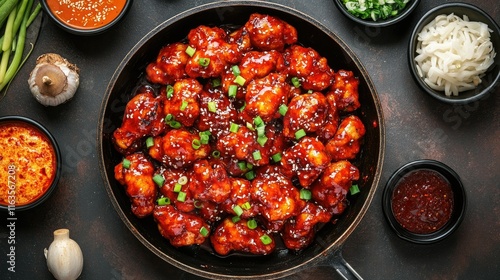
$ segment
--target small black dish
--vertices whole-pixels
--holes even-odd
[[[51,20],[58,26],[64,30],[70,33],[78,35],[86,36],[97,35],[102,33],[108,30],[114,26],[123,19],[132,5],[133,0],[125,0],[124,6],[118,15],[112,21],[105,25],[99,27],[91,28],[80,28],[72,26],[68,24],[59,18],[53,10],[49,7],[48,0],[40,0],[44,13],[48,15]],[[85,2],[85,4],[93,4],[89,3]]]
[[[333,0],[339,10],[348,18],[355,22],[366,26],[373,27],[384,27],[392,25],[399,22],[405,18],[414,11],[420,2],[420,0],[411,0],[399,14],[395,16],[391,17],[387,19],[374,21],[371,18],[365,19],[360,18],[350,13],[343,2],[343,0]]]
[[[41,204],[48,199],[56,188],[60,178],[62,169],[62,159],[60,150],[57,141],[47,128],[45,128],[42,124],[35,120],[27,117],[21,116],[4,116],[0,118],[0,124],[19,123],[26,125],[38,131],[47,137],[47,138],[54,150],[55,156],[56,165],[55,174],[51,184],[47,190],[41,196],[27,204],[16,206],[14,207],[2,204],[0,204],[0,211],[21,211],[31,209]]]
[[[410,37],[408,49],[408,57],[410,72],[421,89],[431,96],[443,102],[451,104],[466,104],[483,98],[494,92],[500,82],[500,28],[493,18],[484,11],[474,5],[466,3],[454,2],[456,3],[446,3],[435,7],[424,14],[415,26]],[[496,53],[493,63],[485,74],[485,76],[481,78],[482,82],[474,89],[461,92],[456,96],[446,96],[444,91],[435,90],[428,86],[420,75],[415,60],[419,33],[423,30],[423,28],[438,16],[444,14],[448,15],[452,13],[462,18],[465,14],[471,21],[476,21],[485,23],[493,31],[490,38]]]
[[[458,174],[448,166],[438,161],[425,159],[407,163],[392,174],[385,187],[382,199],[382,206],[385,217],[391,227],[400,238],[414,243],[423,244],[428,244],[440,241],[452,234],[458,228],[464,217],[466,209],[466,193]],[[403,177],[411,172],[423,169],[432,170],[442,175],[450,184],[453,194],[453,207],[450,218],[445,225],[436,231],[426,234],[418,234],[405,229],[396,219],[393,213],[392,204],[393,192]]]

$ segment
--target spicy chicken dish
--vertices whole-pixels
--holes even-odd
[[[230,28],[202,25],[190,30],[185,40],[167,44],[160,49],[155,59],[145,67],[145,81],[135,91],[126,106],[121,126],[114,131],[112,139],[115,147],[124,157],[115,167],[114,175],[130,199],[132,213],[139,218],[153,219],[160,233],[175,247],[209,244],[218,255],[227,255],[234,252],[264,255],[272,253],[278,244],[292,250],[300,250],[312,243],[319,227],[326,223],[334,223],[348,206],[348,193],[360,178],[360,172],[353,162],[359,155],[365,131],[364,124],[355,113],[360,106],[358,98],[358,80],[350,70],[331,69],[326,58],[313,49],[299,44],[296,28],[276,17],[262,14],[252,14],[243,26]]]

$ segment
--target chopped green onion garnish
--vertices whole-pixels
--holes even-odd
[[[306,189],[301,189],[300,192],[300,199],[306,200],[310,200],[312,198],[312,194],[310,190]]]
[[[181,191],[178,193],[177,199],[178,201],[183,202],[185,201],[186,197],[186,193]]]
[[[197,49],[190,47],[192,46],[188,46],[185,51],[191,58],[194,54],[196,50]]]
[[[350,189],[350,194],[353,195],[354,195],[360,192],[360,190],[357,184],[355,184],[351,186]]]
[[[123,158],[122,164],[123,168],[128,169],[129,169],[131,165],[131,161],[125,158],[124,160]]]
[[[255,178],[255,172],[252,170],[246,173],[245,174],[245,178],[249,180],[251,180]]]
[[[249,229],[253,229],[257,228],[257,224],[256,220],[252,219],[251,219],[247,221],[247,225]]]
[[[231,97],[235,97],[237,93],[237,86],[235,85],[230,85],[228,89],[228,96]]]
[[[160,206],[166,205],[170,204],[170,199],[167,197],[162,197],[157,199],[157,204]]]
[[[278,153],[277,153],[273,155],[272,156],[272,160],[275,162],[277,162],[281,161],[282,155],[279,151]]]
[[[245,84],[246,80],[246,79],[241,76],[237,76],[234,80],[233,82],[241,86],[243,86]]]
[[[173,86],[169,85],[167,85],[166,88],[166,95],[168,99],[172,98],[174,91],[174,90]]]
[[[207,105],[209,113],[210,112],[211,112],[215,113],[217,110],[217,103],[214,101],[209,101]]]
[[[181,127],[181,126],[180,122],[174,120],[172,122],[171,120],[168,124],[170,125],[170,127],[177,129]]]
[[[165,181],[165,180],[162,175],[158,174],[157,174],[152,177],[154,178],[152,178],[155,183],[160,187],[162,186]]]
[[[236,223],[242,219],[238,216],[233,216],[232,218],[232,222],[235,223]]]
[[[208,144],[209,140],[209,135],[205,134],[201,134],[200,136],[200,140],[201,144]]]
[[[203,226],[200,228],[200,234],[204,237],[208,236],[209,232],[207,228]]]
[[[199,65],[203,67],[207,67],[210,63],[210,58],[199,58],[198,63]]]
[[[231,68],[234,75],[234,76],[238,76],[242,73],[241,72],[239,68],[238,65],[233,65],[232,68]]]
[[[256,151],[252,153],[253,157],[253,159],[257,161],[262,159],[262,158],[261,154],[259,150]]]
[[[148,137],[146,140],[146,147],[149,148],[153,146],[154,146],[154,141],[153,137]]]
[[[247,170],[247,166],[245,161],[240,161],[237,163],[240,170],[243,171]]]
[[[302,129],[298,130],[295,134],[295,138],[298,140],[305,136],[306,136],[306,131],[305,133],[304,129]]]
[[[255,131],[255,129],[251,123],[247,122],[246,125],[247,128],[252,131]]]
[[[186,101],[182,101],[180,108],[181,111],[183,111],[187,108],[188,104],[188,102]]]
[[[167,114],[165,118],[165,122],[167,123],[173,120],[174,118],[172,114]]]
[[[283,105],[280,105],[279,109],[279,113],[283,116],[285,116],[286,112],[287,112],[288,108],[286,104],[281,104]]]
[[[220,151],[216,150],[215,150],[212,152],[212,156],[217,159],[220,158]]]
[[[260,237],[261,242],[265,245],[268,245],[272,243],[272,241],[271,237],[270,237],[266,234],[264,234],[264,235]]]
[[[230,132],[237,133],[239,129],[239,125],[234,123],[231,123],[230,128]]]
[[[261,117],[259,116],[258,116],[254,118],[253,121],[256,127],[260,127],[264,125],[265,125],[265,124]]]
[[[182,190],[182,185],[179,183],[175,183],[173,191],[178,193],[179,192]]]
[[[177,183],[181,184],[179,185],[183,185],[187,184],[188,180],[187,176],[182,176],[178,179]]]
[[[293,77],[292,76],[291,81],[294,87],[298,88],[302,85],[301,84],[298,77]]]
[[[262,137],[265,136],[265,126],[260,126],[256,128],[258,137]]]
[[[371,0],[358,1],[352,0],[342,0],[349,13],[353,14],[356,17],[363,19],[370,19],[374,21],[387,19],[396,15],[405,8],[409,0],[385,0],[387,1]]]
[[[194,207],[198,209],[202,208],[203,206],[203,202],[199,201],[200,200],[195,200],[193,203]]]
[[[212,87],[215,87],[213,88],[220,86],[221,84],[221,80],[218,78],[214,78],[216,79],[212,79]]]
[[[264,146],[268,139],[266,136],[260,136],[257,138],[257,142],[263,147]]]
[[[201,146],[201,144],[200,140],[196,139],[193,139],[192,142],[192,148],[196,150],[200,148]]]
[[[249,170],[253,169],[253,165],[250,163],[248,161],[246,165],[248,170]]]
[[[243,105],[242,106],[242,108],[241,106],[239,110],[240,112],[244,110],[247,104],[246,103],[245,101]]]
[[[244,210],[249,210],[251,207],[250,201],[249,203],[248,201],[246,202],[240,206],[242,207],[240,208],[246,209]]]
[[[241,216],[243,213],[243,209],[238,205],[236,205],[232,208],[233,210],[237,216]]]

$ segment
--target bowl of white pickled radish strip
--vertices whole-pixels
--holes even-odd
[[[456,104],[466,104],[486,97],[498,91],[500,83],[500,29],[497,23],[486,12],[475,6],[467,3],[446,3],[429,10],[417,23],[410,37],[408,56],[410,69],[418,85],[426,92],[441,101]]]

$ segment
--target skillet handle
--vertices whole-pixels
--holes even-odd
[[[363,280],[363,279],[345,260],[342,255],[342,251],[340,247],[338,250],[334,251],[333,256],[329,257],[327,261],[331,267],[332,266],[335,270],[343,279],[350,280]]]

